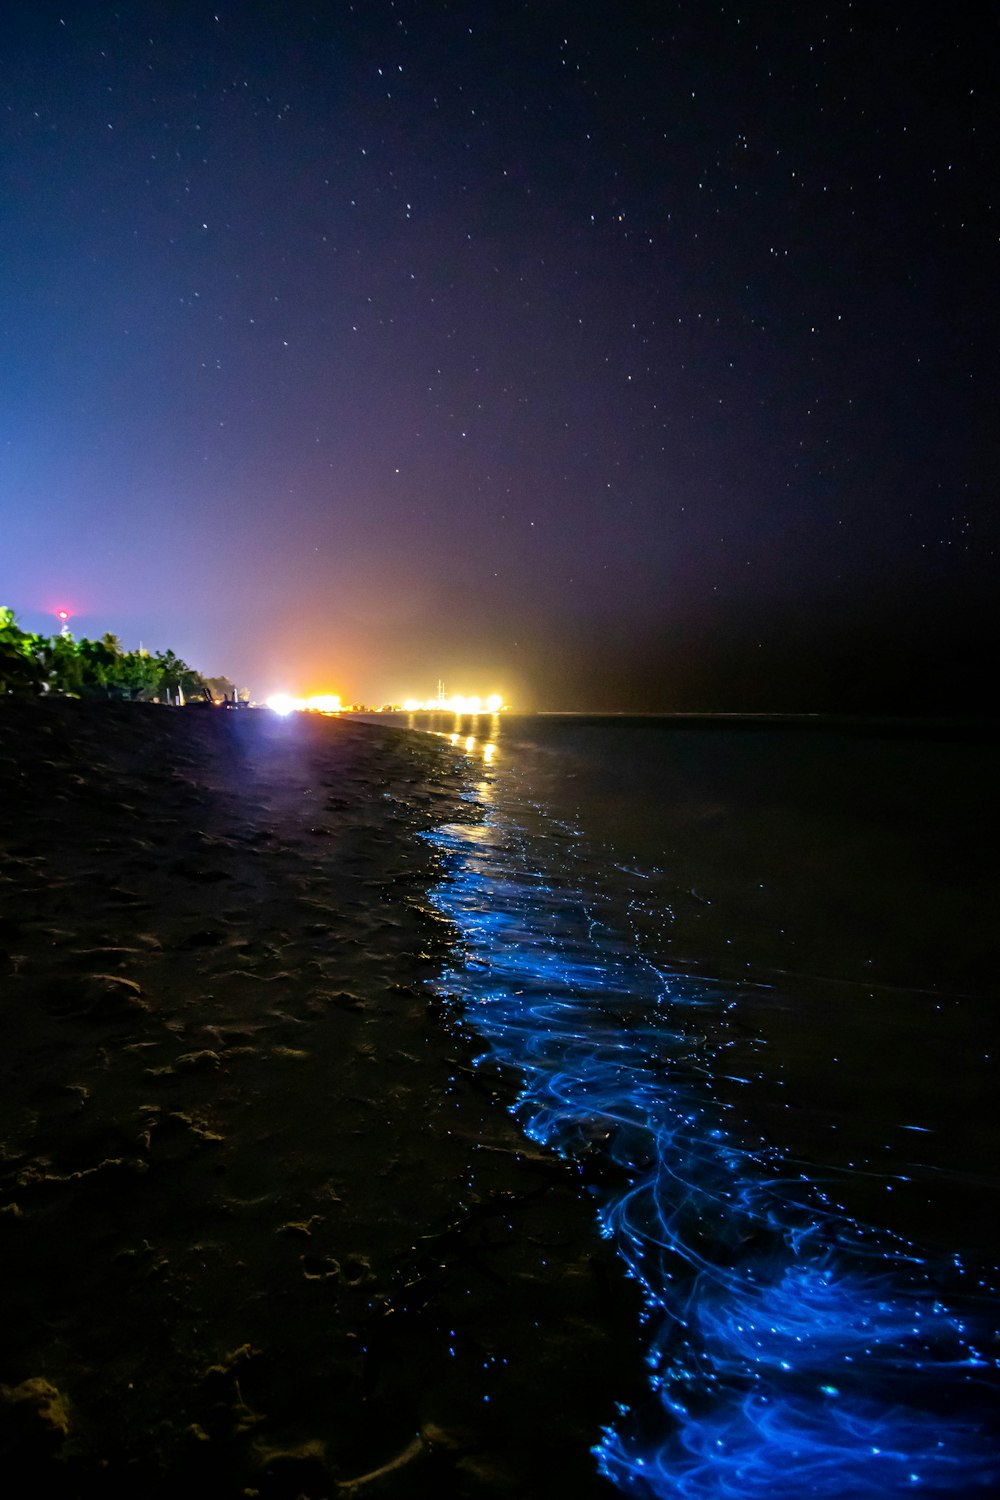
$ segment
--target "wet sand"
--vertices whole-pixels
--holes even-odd
[[[425,899],[438,858],[417,834],[469,816],[460,764],[445,745],[404,731],[323,719],[120,704],[6,700],[0,716],[0,1461],[31,1466],[34,1486],[51,1495],[176,1496],[184,1491],[225,1496],[609,1496],[588,1451],[618,1401],[636,1398],[640,1379],[635,1300],[593,1227],[593,1210],[578,1169],[528,1144],[507,1111],[511,1084],[482,1066],[427,988],[453,936]]]

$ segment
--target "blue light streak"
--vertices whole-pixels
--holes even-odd
[[[428,836],[442,856],[443,878],[431,898],[459,934],[454,964],[434,982],[440,997],[461,1002],[457,1019],[489,1043],[488,1055],[521,1078],[515,1111],[528,1137],[571,1159],[595,1163],[600,1178],[598,1222],[641,1287],[652,1399],[605,1431],[594,1450],[599,1469],[627,1494],[683,1500],[828,1497],[844,1500],[930,1493],[952,1497],[992,1494],[1000,1487],[1000,1452],[990,1435],[997,1405],[996,1290],[970,1281],[957,1256],[944,1266],[931,1264],[909,1243],[858,1221],[831,1203],[826,1186],[740,1126],[713,1092],[725,1045],[713,1031],[712,1016],[733,1002],[722,985],[662,971],[601,919],[572,878],[573,829],[542,822],[530,840],[492,803],[489,781],[476,793],[484,821],[446,826]],[[539,849],[552,874],[538,870]]]

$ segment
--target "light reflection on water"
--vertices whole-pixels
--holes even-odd
[[[591,1161],[602,1173],[598,1218],[643,1291],[651,1399],[643,1410],[622,1412],[594,1449],[600,1470],[629,1494],[697,1500],[773,1496],[886,1497],[923,1491],[954,1497],[990,1493],[1000,1481],[1000,1458],[989,1434],[996,1400],[996,1288],[966,1271],[958,1254],[945,1263],[928,1261],[913,1244],[851,1216],[831,1196],[834,1189],[742,1125],[718,1084],[726,1076],[723,1016],[737,1002],[733,986],[681,976],[648,961],[612,923],[598,895],[583,895],[574,877],[578,845],[575,829],[534,809],[530,841],[496,798],[492,775],[479,779],[474,766],[495,764],[495,740],[443,734],[470,758],[479,823],[449,825],[428,836],[443,856],[447,875],[432,897],[460,934],[455,964],[436,981],[440,995],[463,1001],[462,1019],[522,1081],[515,1110],[528,1136],[566,1156]]]

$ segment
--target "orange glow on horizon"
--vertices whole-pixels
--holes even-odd
[[[403,709],[407,712],[447,712],[464,715],[474,715],[484,713],[495,714],[504,710],[507,706],[501,694],[494,693],[485,698],[477,695],[472,696],[454,695],[446,699],[440,698],[421,700],[411,697],[404,700]]]
[[[280,693],[271,696],[266,701],[266,706],[279,715],[286,716],[294,712],[314,712],[326,714],[333,714],[342,712],[342,702],[340,696],[328,693],[315,695],[308,698],[291,696],[287,694]]]

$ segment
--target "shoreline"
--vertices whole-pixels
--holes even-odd
[[[541,710],[529,713],[504,711],[501,722],[515,724],[533,721],[557,721],[570,723],[575,727],[603,727],[695,731],[752,731],[783,730],[895,739],[960,740],[991,742],[1000,737],[1000,718],[988,715],[879,715],[815,713],[731,713]],[[406,727],[406,721],[416,721],[412,727],[424,730],[443,721],[451,725],[487,721],[492,717],[488,712],[460,713],[444,709],[404,711],[389,713],[344,711],[342,717],[360,722]]]
[[[485,1065],[426,989],[454,939],[426,899],[437,857],[419,833],[471,817],[461,765],[445,744],[395,727],[264,715],[180,714],[156,706],[58,699],[0,704],[0,793],[6,806],[0,927],[4,1038],[0,1101],[0,1257],[3,1261],[0,1452],[67,1497],[99,1480],[103,1495],[175,1495],[181,1484],[210,1485],[217,1496],[452,1495],[609,1495],[589,1452],[614,1406],[641,1388],[634,1296],[598,1235],[576,1168],[526,1142],[508,1112],[513,1084]]]

